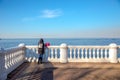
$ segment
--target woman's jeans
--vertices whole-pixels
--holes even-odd
[[[43,54],[40,54],[39,57],[38,64],[41,63],[42,63]]]

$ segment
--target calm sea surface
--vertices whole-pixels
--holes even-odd
[[[45,37],[44,42],[48,42],[52,45],[60,45],[61,43],[65,43],[69,45],[109,45],[111,43],[117,43],[115,44],[120,45],[120,38],[70,38],[66,39],[68,38],[64,39],[60,38],[61,39],[50,38],[46,38]],[[8,48],[17,46],[21,43],[25,43],[25,45],[37,45],[39,40],[38,38],[31,38],[27,39],[4,39],[0,40],[0,48]]]

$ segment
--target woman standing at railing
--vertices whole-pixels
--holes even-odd
[[[38,64],[41,63],[42,64],[43,55],[45,51],[44,48],[44,39],[43,41],[42,37],[38,43],[38,51],[39,55]]]

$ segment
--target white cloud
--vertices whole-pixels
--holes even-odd
[[[42,10],[40,15],[31,17],[26,17],[22,19],[23,23],[25,21],[31,21],[36,20],[42,18],[53,18],[58,17],[62,15],[62,11],[59,9],[52,10],[46,9],[47,10]]]
[[[40,13],[42,13],[40,17],[47,18],[54,18],[62,15],[62,11],[59,9],[51,10],[45,9],[47,10],[44,10]]]

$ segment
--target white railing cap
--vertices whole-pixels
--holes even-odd
[[[17,46],[22,47],[26,46],[25,45],[24,43],[21,43]]]
[[[112,43],[108,46],[115,47],[117,47],[117,44],[116,43]]]
[[[66,43],[63,43],[59,46],[64,47],[68,46],[67,45]]]

